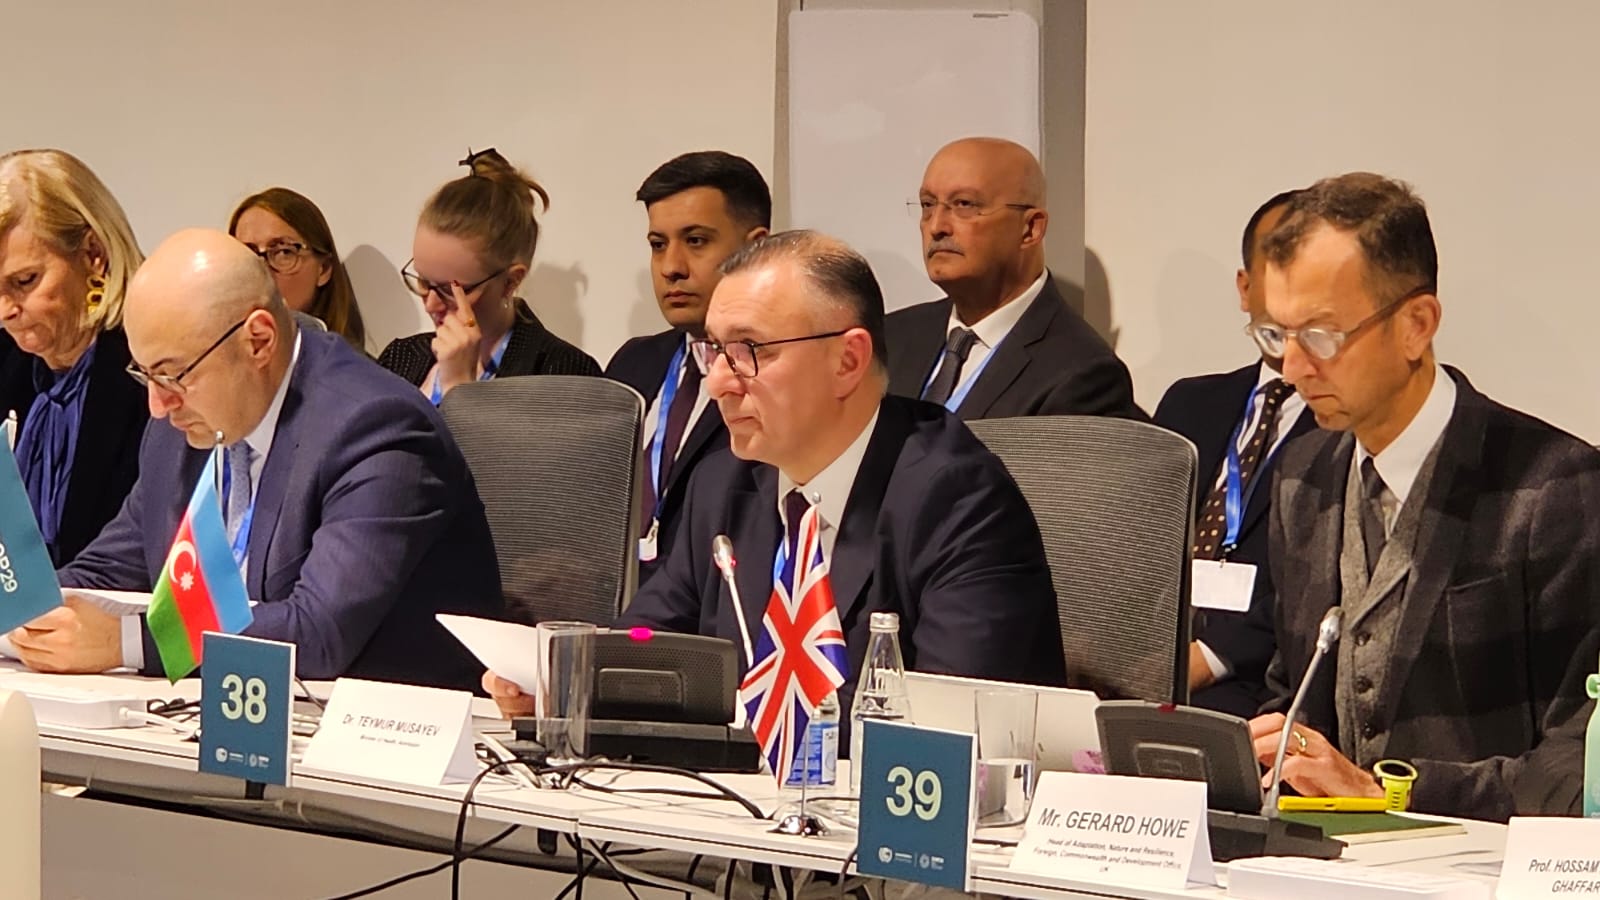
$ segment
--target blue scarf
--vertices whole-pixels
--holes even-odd
[[[17,442],[16,459],[45,542],[53,561],[60,565],[56,544],[76,447],[96,344],[92,344],[68,371],[58,374],[37,358],[34,363],[34,383],[39,392],[30,408]]]

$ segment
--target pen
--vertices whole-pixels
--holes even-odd
[[[1348,797],[1280,797],[1278,807],[1280,811],[1307,812],[1385,812],[1388,808],[1386,798]]]

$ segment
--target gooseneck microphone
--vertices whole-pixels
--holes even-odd
[[[712,545],[713,560],[729,590],[733,604],[735,616],[742,640],[747,670],[754,665],[752,641],[735,577],[736,561],[734,557],[730,539],[724,534],[719,534],[714,537]]]
[[[1262,808],[1262,816],[1270,819],[1277,818],[1282,774],[1288,743],[1309,685],[1313,678],[1322,659],[1339,639],[1342,629],[1343,612],[1341,607],[1333,606],[1325,614],[1320,623],[1315,648],[1285,717],[1273,766],[1271,770],[1271,786]]]

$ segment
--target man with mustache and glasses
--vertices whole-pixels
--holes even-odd
[[[899,310],[886,318],[887,342],[892,351],[890,392],[941,404],[965,420],[1031,415],[1072,414],[1107,415],[1146,419],[1134,402],[1130,374],[1105,341],[1068,305],[1045,269],[1043,244],[1049,216],[1045,208],[1045,180],[1037,159],[1026,148],[1007,140],[973,136],[942,147],[928,165],[914,209],[919,216],[926,269],[930,279],[947,293],[945,298]]]

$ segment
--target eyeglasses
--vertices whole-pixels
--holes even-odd
[[[917,200],[907,200],[906,205],[908,213],[924,222],[932,218],[939,207],[943,207],[954,217],[961,220],[969,220],[979,217],[990,215],[1003,209],[1012,209],[1024,211],[1036,208],[1031,204],[1010,203],[985,205],[968,198],[959,198],[947,201],[928,198]]]
[[[848,333],[847,329],[799,337],[760,342],[745,340],[724,343],[712,340],[697,340],[690,342],[690,351],[702,375],[709,375],[719,354],[726,357],[732,370],[741,377],[752,378],[759,373],[758,350],[766,347],[838,337]]]
[[[401,268],[401,276],[408,289],[420,298],[426,299],[430,292],[437,294],[441,300],[453,302],[454,296],[450,282],[435,282],[422,278],[413,267],[414,259]],[[461,286],[463,295],[470,295],[484,285],[508,271],[509,266],[471,284]]]
[[[1347,331],[1318,326],[1300,329],[1290,329],[1271,322],[1258,322],[1249,324],[1245,330],[1265,356],[1280,360],[1285,354],[1289,338],[1294,338],[1311,357],[1321,361],[1332,360],[1345,345],[1364,331],[1390,317],[1411,299],[1433,292],[1433,286],[1424,286],[1413,290],[1368,316]]]
[[[322,252],[298,242],[284,242],[273,244],[263,249],[251,244],[246,244],[249,249],[264,260],[270,269],[279,274],[290,275],[298,271],[306,254],[318,255]]]
[[[126,368],[127,373],[142,386],[148,387],[152,384],[168,392],[181,395],[186,392],[186,387],[181,381],[196,368],[212,353],[241,328],[249,320],[247,316],[237,322],[187,366],[175,375],[166,375],[155,373],[145,369],[136,362],[130,362]]]

